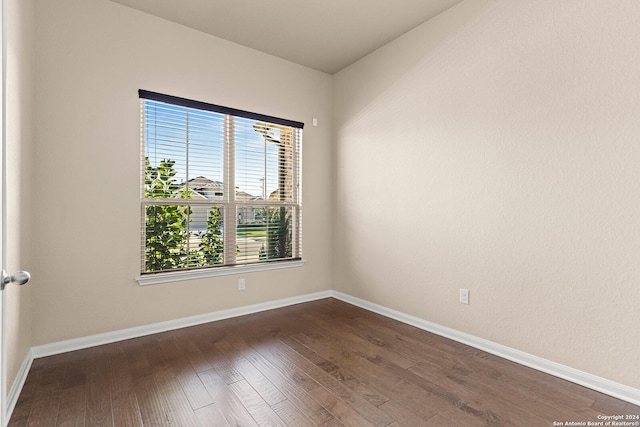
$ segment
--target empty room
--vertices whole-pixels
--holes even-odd
[[[0,426],[640,426],[640,3],[636,1],[383,0],[239,0],[3,0],[2,17],[2,260]]]

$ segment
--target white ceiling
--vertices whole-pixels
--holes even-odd
[[[332,74],[347,66],[394,39],[463,0],[145,0],[111,0],[127,6],[290,61]]]

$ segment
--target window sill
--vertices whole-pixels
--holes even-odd
[[[214,268],[188,271],[170,272],[142,275],[135,278],[139,285],[143,286],[173,282],[213,277],[275,270],[302,267],[306,261],[304,260],[297,260],[293,261],[287,261],[268,263]]]

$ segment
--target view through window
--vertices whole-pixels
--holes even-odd
[[[142,273],[148,273],[301,259],[301,205],[300,168],[302,123],[272,117],[141,90],[141,153]]]

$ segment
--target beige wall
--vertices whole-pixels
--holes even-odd
[[[330,289],[331,285],[331,174],[331,76],[174,24],[105,0],[38,1],[37,18],[36,76],[37,152],[35,156],[34,225],[37,248],[33,284],[35,292],[33,315],[33,346],[78,337]],[[139,273],[140,258],[139,147],[139,102],[137,92],[140,88],[305,122],[304,141],[304,267],[291,269],[148,286],[139,286],[134,279]],[[247,278],[247,291],[237,292],[237,278]],[[310,126],[312,117],[318,117],[319,127]]]
[[[585,2],[579,0],[522,2],[473,0],[462,3],[337,74],[334,81],[335,176],[336,182],[334,237],[334,289],[636,388],[640,387],[639,317],[640,295],[640,62],[638,52],[640,5],[637,1]],[[457,303],[459,288],[470,289],[470,306]]]
[[[31,0],[8,0],[6,9],[7,35],[6,133],[7,153],[7,190],[6,194],[7,212],[7,270],[11,273],[20,270],[29,270],[32,266],[32,240],[31,199],[27,196],[31,190],[31,164],[34,152],[33,112],[34,46],[35,22],[34,5]],[[6,314],[7,388],[11,387],[31,345],[31,312],[32,290],[30,286],[20,287],[9,285],[5,291],[6,305]]]

